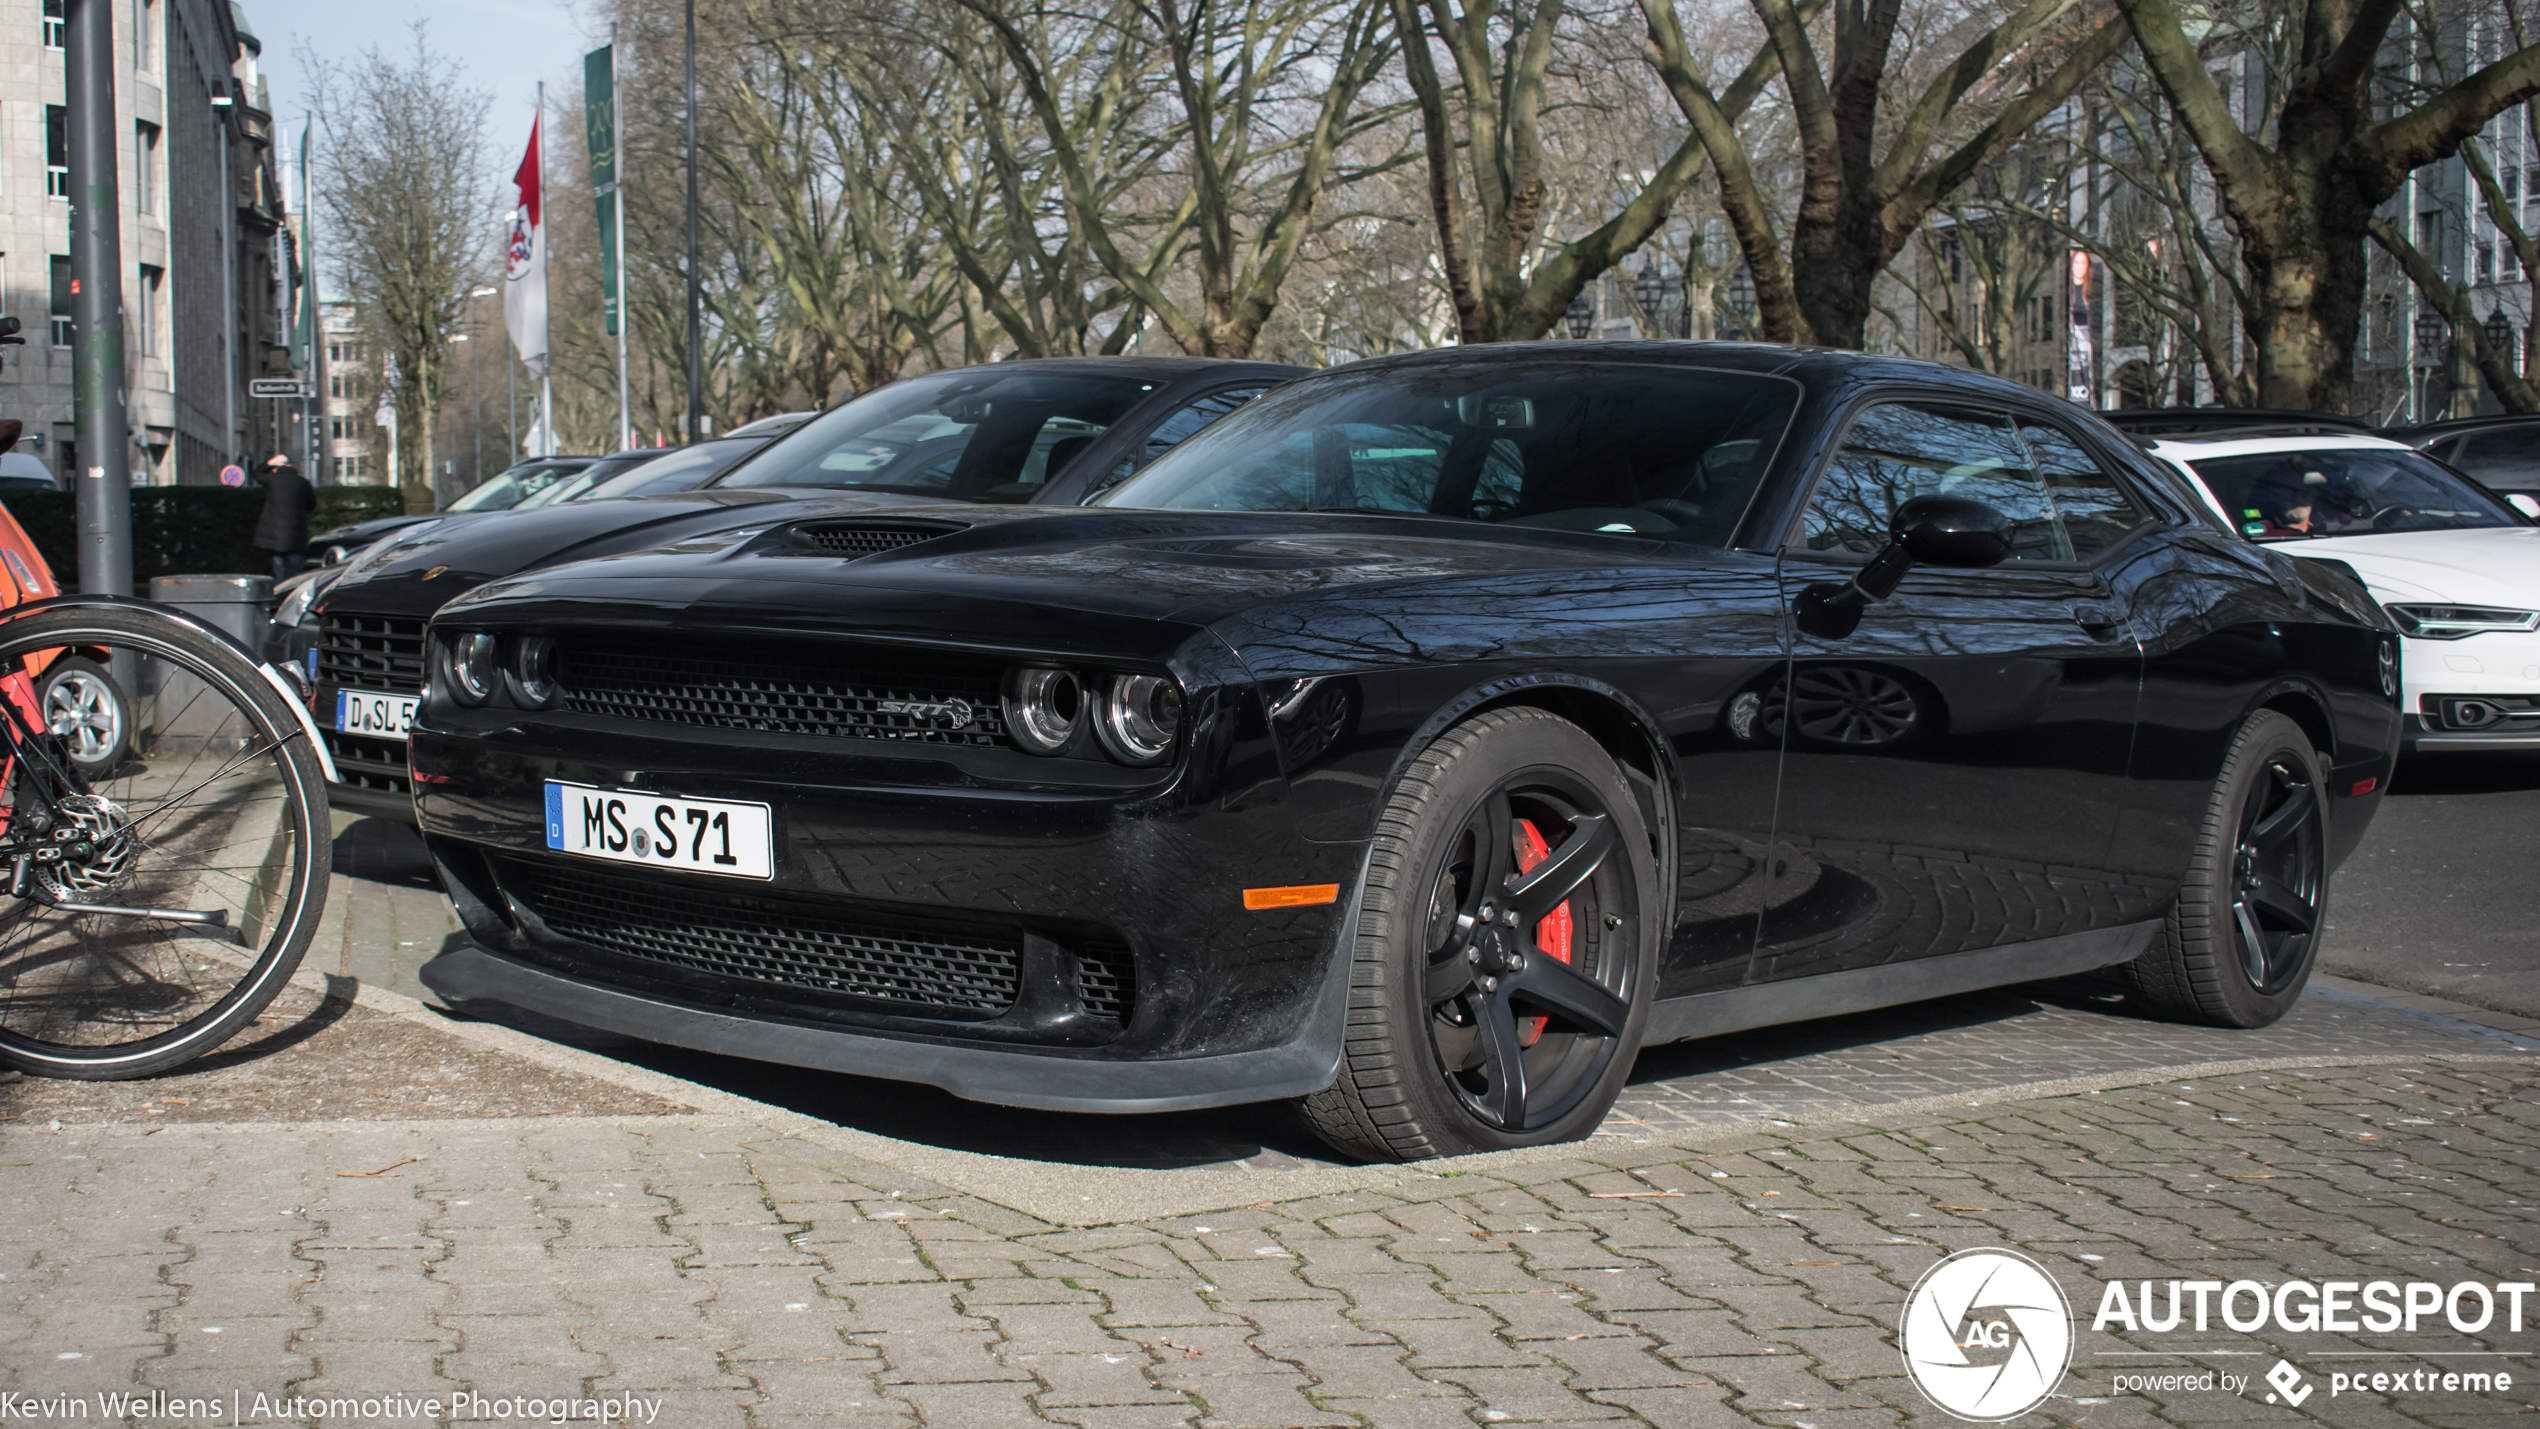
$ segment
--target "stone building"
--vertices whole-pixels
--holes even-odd
[[[253,378],[291,375],[283,313],[294,270],[284,243],[269,94],[258,68],[260,46],[239,9],[224,0],[96,0],[112,9],[118,133],[130,139],[119,153],[127,395],[135,483],[214,484],[221,467],[285,448],[284,404],[249,398]],[[77,465],[72,389],[68,176],[62,0],[0,0],[0,306],[21,319],[29,343],[11,353],[0,381],[0,410],[27,423],[26,449],[66,477]]]

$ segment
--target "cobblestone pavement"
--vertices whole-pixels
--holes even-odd
[[[1397,1171],[1376,1187],[1112,1225],[1060,1226],[839,1150],[817,1135],[726,1116],[12,1130],[0,1136],[0,1190],[18,1227],[0,1260],[0,1390],[57,1401],[137,1388],[243,1403],[246,1422],[301,1422],[253,1397],[485,1396],[453,1419],[494,1421],[492,1402],[526,1396],[657,1400],[662,1424],[1410,1426],[1609,1420],[1675,1425],[1747,1422],[1800,1429],[1937,1420],[1904,1377],[1892,1341],[1905,1291],[1942,1252],[2017,1245],[2046,1265],[2082,1316],[2072,1373],[2031,1423],[2469,1424],[2527,1410],[2531,1392],[2337,1393],[2331,1373],[2530,1365],[2528,1334],[2386,1336],[2096,1333],[2088,1318],[2108,1280],[2528,1282],[2536,1276],[2540,1069],[2518,1061],[2421,1058],[2402,1064],[2208,1077],[1961,1112],[1704,1133],[1697,1146],[1596,1146],[1495,1165]],[[2142,1394],[2118,1389],[2117,1375],[2219,1372],[2257,1387]],[[2314,1388],[2302,1410],[2267,1406],[2260,1375],[2284,1355]]]
[[[389,985],[444,934],[439,898],[400,872],[397,840],[358,827],[305,992],[232,1060],[193,1072],[211,1095],[168,1096],[172,1084],[0,1087],[0,1420],[116,1423],[105,1394],[154,1391],[216,1403],[141,1421],[359,1424],[383,1419],[275,1401],[397,1395],[440,1404],[401,1422],[523,1422],[525,1397],[639,1401],[628,1422],[685,1425],[1431,1426],[1589,1420],[1821,1428],[1943,1422],[1906,1379],[1894,1341],[1908,1288],[1949,1250],[2016,1246],[2047,1267],[2078,1316],[2071,1373],[2029,1423],[2467,1425],[2532,1410],[2540,1327],[2402,1335],[2099,1331],[2092,1319],[2111,1280],[2540,1282],[2540,1024],[2329,982],[2277,1029],[2228,1034],[2139,1021],[2087,984],[2020,990],[1650,1052],[1616,1118],[1590,1143],[1407,1167],[1336,1167],[1251,1119],[1057,1119],[964,1106],[884,1083],[820,1080],[809,1117],[498,1027],[459,1023],[343,976]],[[2506,1390],[2354,1391],[2332,1376],[2426,1370],[2508,1374]],[[443,1074],[403,1106],[375,1094],[400,1059]],[[2302,1406],[2270,1402],[2264,1374],[2284,1358]]]

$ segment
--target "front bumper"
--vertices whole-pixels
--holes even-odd
[[[746,1018],[661,1000],[523,965],[473,946],[446,951],[419,970],[423,983],[455,1008],[489,1001],[664,1044],[803,1067],[929,1085],[970,1100],[1063,1112],[1130,1114],[1196,1109],[1307,1095],[1330,1085],[1339,1067],[1346,980],[1328,978],[1315,1005],[1306,1009],[1295,1034],[1282,1042],[1242,1052],[1134,1062],[1037,1055],[1014,1050]]]

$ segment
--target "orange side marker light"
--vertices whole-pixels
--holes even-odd
[[[1243,905],[1249,911],[1330,904],[1337,901],[1339,884],[1325,884],[1245,889],[1243,893]]]

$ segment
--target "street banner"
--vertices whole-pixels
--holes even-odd
[[[506,245],[505,317],[510,339],[522,363],[543,377],[548,357],[546,257],[541,188],[540,135],[543,113],[534,121],[526,153],[515,175],[511,226]]]
[[[600,47],[586,55],[584,96],[587,146],[601,251],[605,333],[616,336],[620,326],[618,299],[619,232],[615,214],[618,201],[617,133],[614,82],[614,44]]]

